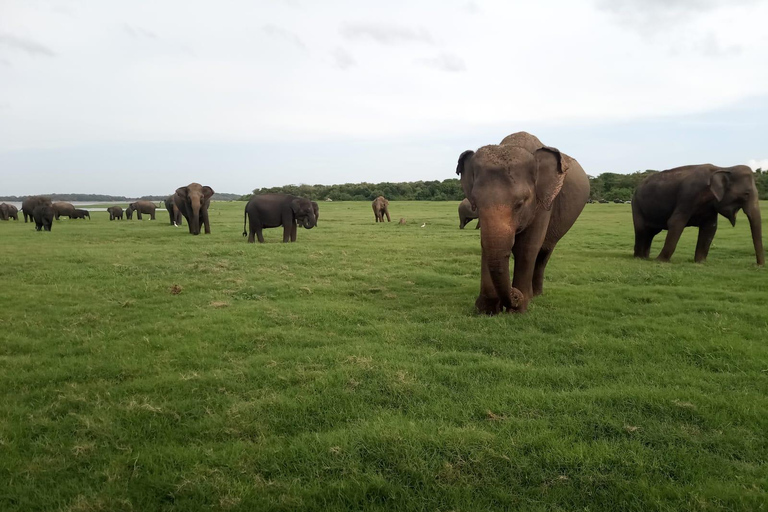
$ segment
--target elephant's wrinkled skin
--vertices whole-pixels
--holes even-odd
[[[3,202],[0,206],[0,220],[8,221],[11,218],[18,221],[18,209],[13,205],[9,205]]]
[[[477,211],[481,224],[481,289],[475,305],[479,313],[494,314],[504,311],[525,312],[531,298],[542,293],[544,272],[554,247],[575,222],[584,207],[589,196],[589,182],[586,174],[578,162],[554,148],[544,146],[536,137],[525,132],[518,132],[503,139],[501,144],[482,147],[476,151],[465,151],[459,158],[457,170],[466,197]],[[510,284],[509,255],[514,253],[514,278]]]
[[[388,209],[389,201],[382,196],[378,196],[372,203],[372,207],[375,215],[375,222],[382,222],[385,214],[388,222],[391,222],[390,215]]]
[[[754,174],[750,168],[743,165],[725,168],[708,164],[679,167],[651,175],[638,185],[631,202],[635,235],[634,257],[648,258],[653,238],[663,229],[668,231],[663,248],[657,259],[665,262],[671,259],[684,227],[695,226],[699,228],[694,262],[704,262],[717,229],[718,214],[723,215],[735,226],[737,212],[743,209],[749,221],[757,265],[764,266],[764,252],[762,240],[760,208]]]
[[[182,226],[182,215],[180,210],[173,200],[174,195],[170,195],[164,199],[164,203],[165,207],[169,214],[170,222],[171,225],[178,226]]]
[[[263,228],[275,228],[283,225],[283,242],[295,242],[297,235],[297,223],[310,230],[317,225],[317,219],[312,202],[307,199],[287,194],[263,194],[253,196],[246,205],[244,213],[244,227],[243,236],[248,236],[248,243],[254,243],[257,236],[259,243],[265,243],[262,232]],[[249,220],[249,231],[246,231],[246,224]]]
[[[45,230],[46,231],[51,231],[54,218],[56,213],[54,208],[49,204],[43,203],[36,205],[32,213],[36,226],[37,231]]]
[[[123,211],[122,207],[118,206],[107,207],[107,212],[109,213],[110,217],[110,221],[117,219],[122,220],[123,216]]]
[[[460,204],[458,208],[458,212],[460,223],[460,229],[464,229],[464,228],[470,221],[474,219],[478,219],[479,214],[478,214],[477,210],[472,210],[471,204],[469,200],[465,198]],[[480,228],[480,221],[478,220],[475,230]]]
[[[60,220],[60,216],[65,216],[72,219],[75,214],[75,206],[68,202],[60,202],[62,201],[52,203],[56,220]]]
[[[128,220],[132,220],[133,213],[135,210],[138,220],[142,220],[142,214],[150,214],[150,220],[155,220],[156,210],[157,206],[153,202],[149,201],[142,200],[131,203],[125,211],[126,216]]]
[[[40,205],[45,205],[50,206],[53,204],[49,198],[42,196],[30,196],[25,199],[22,204],[22,212],[24,217],[25,223],[29,221],[31,223],[34,219],[33,214],[36,207]]]
[[[173,201],[187,222],[190,234],[199,235],[201,230],[201,224],[204,225],[205,234],[210,234],[210,223],[208,210],[210,205],[211,198],[215,192],[211,187],[202,185],[194,182],[187,186],[178,188],[173,197]]]

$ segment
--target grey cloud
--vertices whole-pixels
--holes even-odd
[[[34,56],[41,56],[52,57],[56,55],[51,49],[41,44],[31,40],[7,34],[0,34],[0,47],[3,46],[13,49],[19,50]]]
[[[686,23],[696,16],[725,6],[744,5],[753,4],[760,0],[595,0],[597,8],[612,15],[620,24],[646,35],[650,35],[667,30],[672,26]]]
[[[742,53],[743,49],[742,45],[732,45],[724,48],[717,37],[713,32],[710,32],[700,40],[694,47],[695,50],[708,57],[724,57],[737,55]]]
[[[135,38],[148,37],[146,38],[156,39],[157,35],[155,33],[140,27],[134,26],[124,23],[123,28],[131,37]]]
[[[285,40],[304,50],[308,50],[303,41],[294,33],[286,29],[273,24],[268,24],[262,27],[263,32],[267,34],[268,36]]]
[[[386,45],[392,45],[404,43],[420,43],[433,44],[433,39],[430,33],[423,28],[413,28],[397,25],[387,24],[372,22],[361,22],[357,23],[346,23],[341,26],[339,30],[340,34],[345,38],[349,40],[361,40],[370,39],[378,43]]]
[[[463,7],[463,10],[471,14],[477,14],[481,12],[481,10],[477,2],[473,1],[468,1],[470,2],[465,3]]]
[[[334,59],[336,66],[341,69],[347,69],[353,67],[357,65],[356,61],[347,51],[340,47],[336,47],[331,53]]]
[[[466,70],[466,66],[463,60],[458,55],[447,53],[442,53],[433,58],[419,59],[417,62],[431,68],[447,72],[462,72]]]

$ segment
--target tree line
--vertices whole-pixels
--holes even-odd
[[[97,194],[91,194],[73,193],[65,194],[56,193],[52,194],[39,194],[46,197],[53,201],[96,202],[110,202],[121,203],[132,202],[138,200],[144,200],[158,202],[165,199],[168,195],[147,195],[136,198],[129,198],[125,196],[120,196]],[[219,193],[215,193],[211,200],[224,201],[232,201],[241,199],[240,194]],[[0,201],[22,202],[27,196],[1,196]]]

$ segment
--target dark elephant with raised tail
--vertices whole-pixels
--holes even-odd
[[[705,261],[717,229],[718,214],[724,216],[735,226],[737,212],[743,209],[749,221],[757,265],[764,266],[764,251],[762,239],[760,206],[754,174],[749,167],[742,165],[731,167],[720,167],[710,164],[680,167],[660,172],[649,176],[637,186],[631,202],[635,235],[634,256],[640,258],[648,258],[653,239],[661,230],[668,230],[664,245],[657,259],[666,262],[670,260],[685,226],[695,226],[699,228],[694,262]]]
[[[29,196],[23,201],[22,206],[22,211],[24,218],[25,223],[34,221],[34,209],[40,205],[44,205],[51,206],[52,202],[50,198],[42,196]]]
[[[165,207],[169,214],[170,220],[170,224],[177,227],[182,225],[182,216],[181,212],[179,208],[175,203],[173,199],[174,195],[170,195],[163,200]]]
[[[475,151],[465,151],[460,155],[456,172],[460,177],[465,196],[477,212],[481,223],[481,289],[475,305],[479,313],[494,314],[504,311],[513,312],[526,312],[531,297],[542,293],[545,268],[557,243],[569,230],[583,210],[590,192],[588,177],[578,162],[555,148],[544,146],[538,138],[526,132],[519,132],[505,137],[500,144],[484,146]],[[514,253],[514,276],[510,284],[509,257]]]
[[[189,232],[194,235],[199,235],[201,231],[201,224],[204,225],[205,234],[211,234],[210,228],[209,209],[211,198],[215,192],[211,187],[202,185],[194,182],[187,186],[178,188],[173,197],[173,202],[186,220],[189,228]]]
[[[465,198],[460,204],[458,208],[458,212],[460,223],[460,229],[464,229],[464,228],[470,221],[474,219],[478,219],[479,215],[477,211],[472,209],[472,206],[469,200]],[[480,229],[480,221],[478,220],[477,224],[475,229]]]
[[[10,205],[3,202],[0,206],[0,220],[7,221],[11,219],[18,221],[18,209],[14,205]]]
[[[128,208],[124,211],[128,220],[132,220],[133,212],[136,212],[137,218],[138,220],[142,220],[142,214],[150,214],[150,220],[155,220],[155,216],[157,207],[153,202],[144,200],[140,200],[129,204]]]
[[[36,231],[51,231],[56,212],[51,204],[41,203],[34,207],[32,214],[36,225]]]
[[[317,223],[316,210],[311,201],[307,199],[287,194],[264,194],[253,196],[246,205],[244,213],[244,227],[243,236],[248,236],[248,243],[254,243],[257,237],[260,243],[264,243],[262,229],[283,226],[283,242],[295,242],[297,235],[297,225],[301,225],[307,229],[312,229]],[[246,229],[246,224],[250,220],[249,232]]]
[[[110,216],[110,221],[118,219],[118,220],[122,220],[123,216],[123,211],[122,207],[118,206],[113,206],[106,209]]]

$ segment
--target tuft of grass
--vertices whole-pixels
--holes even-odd
[[[480,233],[472,229],[458,230],[457,203],[391,202],[392,217],[409,219],[406,225],[374,223],[369,203],[322,203],[319,227],[298,232],[298,243],[283,245],[281,229],[265,231],[266,244],[246,244],[241,235],[243,203],[212,203],[212,235],[193,236],[171,225],[162,211],[156,221],[109,221],[106,213],[94,213],[91,221],[56,221],[52,233],[35,233],[33,224],[2,222],[0,233],[7,254],[0,275],[0,503],[0,510],[643,510],[759,510],[768,500],[768,273],[755,265],[747,223],[721,224],[706,264],[693,264],[696,229],[685,231],[671,264],[634,260],[630,205],[590,204],[556,250],[547,271],[544,295],[534,300],[527,316],[476,317],[471,309],[479,287]],[[663,232],[653,245],[654,257],[663,243]]]

